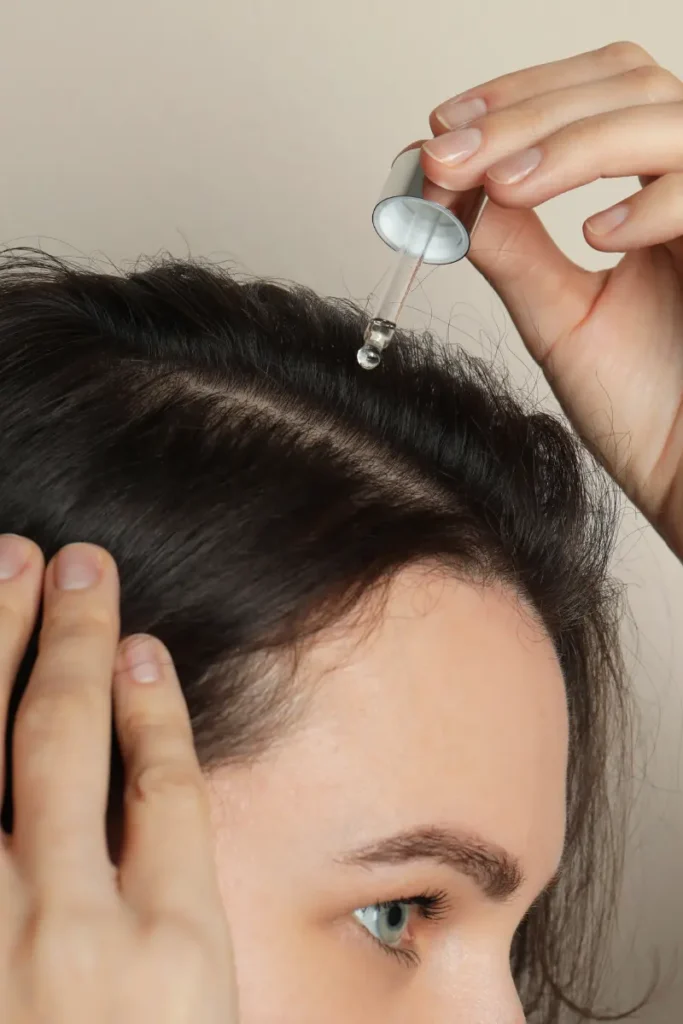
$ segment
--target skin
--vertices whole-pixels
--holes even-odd
[[[105,551],[90,545],[69,545],[49,564],[44,580],[45,616],[38,659],[18,713],[13,743],[15,826],[0,855],[0,991],[8,994],[10,1024],[33,1019],[85,1021],[155,1019],[250,1024],[389,1020],[518,1024],[524,1019],[509,970],[510,941],[525,912],[557,871],[563,848],[568,725],[564,685],[552,643],[514,594],[496,585],[484,590],[419,566],[399,574],[378,619],[356,616],[319,638],[301,662],[296,683],[308,696],[299,726],[255,764],[222,768],[206,784],[199,769],[180,688],[166,649],[153,639],[133,636],[117,648],[119,583],[114,562]],[[33,543],[20,538],[20,573],[0,583],[0,622],[5,694],[28,636],[41,589],[42,555]],[[381,948],[354,910],[440,891],[447,906],[440,920],[426,921],[411,907],[389,946],[414,953],[410,964]],[[103,828],[107,790],[112,672],[115,719],[127,767],[126,819],[121,847],[112,865]],[[62,590],[60,569],[71,556],[97,563],[97,578],[90,586]],[[400,857],[377,856],[377,845],[410,833],[413,846]],[[136,683],[130,665],[148,665],[152,657],[162,675],[156,682]]]
[[[482,132],[479,150],[454,164],[434,158],[431,139],[420,158],[429,183],[426,196],[447,203],[448,190],[462,191],[483,184],[489,199],[475,232],[469,258],[502,299],[527,348],[544,373],[574,428],[676,553],[683,558],[683,148],[683,82],[636,43],[619,41],[597,50],[504,75],[465,92],[458,99],[482,98],[488,112],[466,123]],[[533,207],[599,178],[638,177],[643,188],[619,204],[629,212],[626,221],[609,233],[597,233],[590,217],[583,225],[584,239],[596,251],[625,254],[612,268],[591,273],[570,260],[551,237]],[[438,144],[447,153],[459,148],[447,116],[459,122],[453,100],[447,100],[430,113],[429,124]],[[525,177],[502,183],[508,160],[515,163],[528,148],[539,150],[540,165]]]
[[[343,625],[329,638],[316,644],[303,670],[302,683],[315,694],[299,732],[255,766],[219,770],[211,784],[218,848],[218,870],[234,941],[242,1016],[244,1024],[302,1024],[389,1021],[401,1024],[417,1020],[514,1024],[524,1020],[509,970],[509,945],[520,920],[557,869],[564,837],[567,718],[563,680],[551,643],[511,594],[498,589],[482,590],[413,568],[397,579],[378,628],[364,641],[358,627]],[[525,880],[506,901],[488,897],[468,874],[429,857],[361,866],[338,863],[347,853],[401,832],[430,827],[478,837],[517,860]],[[410,907],[402,946],[419,952],[420,965],[410,966],[378,947],[352,915],[355,908],[426,892],[447,892],[450,909],[442,919],[428,922]]]
[[[510,594],[409,571],[397,581],[376,631],[368,636],[351,624],[317,644],[301,669],[312,700],[300,729],[250,769],[224,769],[206,783],[197,764],[185,702],[167,651],[152,637],[119,638],[118,578],[110,555],[89,545],[69,545],[46,568],[34,543],[20,539],[16,575],[0,579],[0,737],[13,681],[44,591],[45,606],[39,658],[18,713],[13,747],[15,830],[0,846],[0,1014],[8,1023],[106,1020],[216,1024],[372,1020],[519,1024],[522,1019],[506,963],[510,941],[523,913],[555,872],[562,847],[567,726],[561,677],[548,640]],[[683,299],[683,84],[636,44],[619,43],[588,54],[506,75],[467,93],[485,99],[489,110],[469,124],[482,132],[479,153],[453,167],[422,151],[432,197],[484,183],[489,199],[469,256],[496,289],[575,427],[680,557],[683,490]],[[467,874],[429,858],[361,867],[337,862],[350,849],[414,827],[452,828],[504,848],[523,880],[506,901],[488,898]],[[585,240],[599,251],[627,253],[614,269],[591,274],[567,259],[547,234],[532,207],[598,176],[639,175],[643,189],[625,202],[631,215],[613,234],[598,235],[584,224]],[[413,896],[426,888],[446,890],[451,908],[438,922],[410,916],[406,940],[422,962],[408,967],[374,945],[353,911],[359,906]],[[111,865],[104,830],[112,698],[127,774],[125,840],[119,864]],[[94,556],[97,578],[78,590],[58,587],[63,558]],[[513,184],[501,182],[501,164],[530,146],[541,152],[540,168]],[[429,117],[435,141],[455,142],[440,107]],[[135,662],[156,663],[160,677],[142,686],[132,677]],[[629,459],[620,454],[627,435]]]

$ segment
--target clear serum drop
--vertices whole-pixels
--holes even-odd
[[[393,273],[375,309],[375,314],[366,327],[363,338],[364,345],[357,351],[357,359],[360,366],[367,370],[373,369],[380,365],[383,350],[392,340],[397,328],[397,322],[404,303],[414,283],[415,278],[423,260],[422,253],[416,255],[404,247],[398,254]]]
[[[357,353],[357,359],[359,364],[363,369],[370,370],[380,365],[383,350],[392,339],[396,330],[395,322],[378,318],[374,318],[368,325],[364,333],[364,343]]]

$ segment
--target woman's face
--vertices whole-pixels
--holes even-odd
[[[517,1024],[524,1020],[509,970],[509,947],[518,923],[557,871],[564,840],[567,715],[562,675],[551,642],[504,588],[483,589],[412,568],[397,577],[378,627],[363,640],[359,626],[343,629],[317,644],[300,668],[300,684],[311,688],[311,701],[300,729],[255,766],[222,768],[210,781],[221,886],[234,940],[242,1024],[415,1024]]]

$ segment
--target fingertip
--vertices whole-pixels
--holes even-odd
[[[53,590],[88,589],[105,581],[109,584],[114,583],[118,588],[119,582],[118,568],[113,557],[105,548],[91,542],[83,541],[71,541],[61,546],[48,561],[45,573],[45,588],[47,593]],[[71,580],[65,578],[67,567],[81,563],[89,566],[89,572],[85,573],[83,579]]]
[[[177,679],[174,662],[166,646],[157,638],[149,634],[141,633],[131,635],[120,641],[115,660],[114,675],[124,680],[139,684],[157,683]]]
[[[483,178],[482,185],[487,196],[496,206],[509,210],[521,210],[532,211],[536,201],[528,195],[524,195],[516,188],[499,184],[486,174]]]
[[[95,548],[101,561],[104,570],[113,573],[118,579],[119,573],[118,566],[116,561],[112,554],[105,548],[99,545],[94,544],[91,546]]]
[[[611,234],[625,222],[629,215],[630,209],[628,205],[621,204],[588,218],[583,225],[588,231],[591,237],[596,238],[602,238]]]
[[[92,542],[77,542],[79,546],[93,553],[99,563],[102,573],[102,578],[106,575],[113,576],[118,580],[119,576],[118,566],[113,556],[107,549],[100,545]]]
[[[13,533],[5,533],[0,535],[0,581],[17,579],[28,572],[35,572],[44,568],[44,556],[38,545],[28,537]]]
[[[29,549],[27,561],[32,568],[40,568],[44,570],[45,566],[45,557],[42,550],[38,544],[30,538],[24,537]]]
[[[583,236],[588,245],[596,251],[605,253],[622,252],[626,251],[622,239],[612,237],[612,233],[604,234],[598,234],[592,231],[587,220],[583,225]]]

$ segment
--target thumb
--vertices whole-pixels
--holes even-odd
[[[489,197],[474,231],[468,259],[492,286],[503,302],[532,357],[542,366],[556,341],[567,335],[587,316],[600,290],[602,277],[579,266],[565,255],[550,236],[535,211],[523,208],[507,208],[496,204]]]

